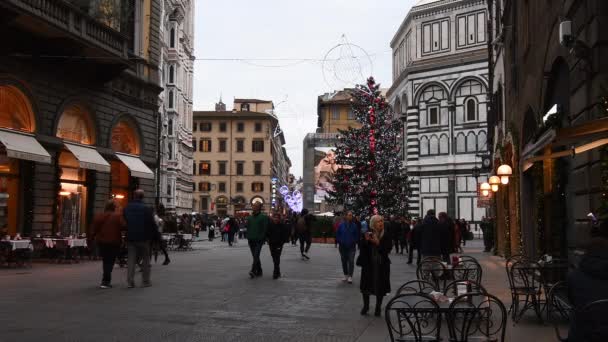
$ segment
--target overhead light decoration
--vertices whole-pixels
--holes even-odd
[[[72,194],[68,191],[60,191],[59,194],[61,196],[66,197],[71,195]]]
[[[303,208],[303,201],[301,193],[297,190],[290,193],[288,186],[283,186],[279,188],[279,191],[282,195],[285,201],[293,212],[300,213]]]
[[[500,177],[496,176],[491,176],[489,179],[489,183],[491,187],[491,191],[493,192],[497,192],[499,189],[499,185],[501,184],[501,180]]]
[[[497,171],[497,175],[500,176],[501,183],[506,186],[509,182],[509,177],[512,176],[512,169],[509,165],[505,164],[504,164],[499,167]]]
[[[481,192],[484,197],[488,197],[490,193],[491,189],[491,185],[489,183],[485,182],[481,184],[480,187]]]

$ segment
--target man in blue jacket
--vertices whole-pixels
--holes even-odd
[[[147,287],[151,286],[150,277],[150,247],[151,241],[159,238],[158,228],[154,219],[154,214],[152,208],[147,206],[143,203],[144,191],[139,189],[134,192],[133,200],[124,208],[123,213],[126,222],[127,228],[128,266],[128,271],[127,280],[129,289],[134,287],[134,282],[135,266],[138,260],[142,260],[142,286]]]
[[[338,228],[336,233],[336,237],[339,248],[344,276],[343,281],[352,284],[352,278],[354,271],[354,262],[357,244],[359,240],[360,233],[357,225],[353,220],[353,213],[349,211],[346,216],[346,220],[341,223]]]

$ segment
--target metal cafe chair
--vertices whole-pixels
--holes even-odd
[[[487,293],[479,292],[473,292],[456,297],[450,305],[447,316],[447,320],[451,342],[467,342],[470,340],[495,341],[504,341],[506,332],[507,311],[503,303],[496,297]]]
[[[435,288],[439,290],[443,289],[445,283],[445,279],[447,275],[447,269],[445,265],[438,259],[425,259],[418,265],[416,274],[418,280],[424,280],[430,282],[434,284]]]
[[[551,321],[551,314],[557,312],[561,318],[565,320],[569,320],[572,306],[568,298],[568,287],[566,281],[560,281],[552,285],[547,293],[546,302],[546,315],[547,321]]]
[[[452,269],[454,280],[470,280],[478,283],[482,283],[482,275],[483,273],[481,265],[474,259],[461,259],[457,265],[453,265],[453,269]]]
[[[562,337],[557,326],[555,326],[556,335],[559,341],[564,342],[570,341],[603,342],[608,341],[608,299],[604,299],[592,302],[574,311],[571,317],[574,321],[574,330],[570,330],[570,334],[574,332],[577,336]]]
[[[509,276],[510,289],[513,307],[511,312],[513,320],[516,324],[519,320],[528,309],[533,309],[539,319],[542,323],[541,306],[542,280],[542,275],[539,264],[535,262],[524,261],[514,262],[510,269]],[[523,305],[519,306],[522,301]]]
[[[396,291],[396,296],[403,294],[410,293],[422,293],[429,294],[434,291],[438,290],[433,283],[423,280],[413,280],[405,283]]]
[[[439,307],[432,297],[422,293],[412,294],[414,293],[405,294],[399,295],[390,300],[385,309],[385,319],[389,332],[390,338],[392,342],[401,342],[410,341],[414,342],[427,341],[440,341],[441,315],[439,312]]]
[[[510,257],[506,260],[505,265],[505,269],[506,271],[509,284],[511,290],[514,286],[511,279],[511,267],[512,267],[514,263],[527,260],[525,256],[517,254]],[[514,306],[514,300],[512,300],[510,306],[508,310],[509,313],[512,313]]]

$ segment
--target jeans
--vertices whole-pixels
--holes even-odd
[[[299,238],[300,248],[301,254],[308,253],[308,250],[309,252],[311,246],[312,238],[310,233],[301,233],[299,234]]]
[[[261,250],[264,243],[263,241],[251,240],[248,241],[253,260],[253,262],[251,270],[254,274],[258,276],[262,274],[262,269],[260,259]]]
[[[111,285],[111,277],[114,264],[120,250],[120,246],[118,245],[98,242],[97,245],[99,252],[102,257],[103,269],[102,284],[107,285]]]
[[[131,242],[128,242],[127,246],[128,248],[128,266],[127,281],[130,286],[134,284],[135,267],[138,260],[142,260],[142,281],[144,285],[150,283],[150,241],[135,241]]]
[[[271,255],[273,260],[274,268],[274,275],[280,275],[280,258],[282,253],[283,245],[284,244],[269,244],[269,247]]]
[[[354,263],[356,250],[356,246],[348,247],[340,245],[339,248],[339,253],[340,253],[343,272],[344,275],[352,277],[354,272]]]

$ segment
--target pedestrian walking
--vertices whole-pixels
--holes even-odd
[[[135,266],[138,260],[142,260],[142,286],[147,287],[151,286],[150,277],[150,243],[159,236],[158,229],[154,220],[153,209],[143,204],[144,195],[144,191],[139,189],[134,192],[133,199],[124,209],[123,212],[127,227],[128,268],[127,282],[129,288],[134,288],[134,284]]]
[[[171,262],[167,250],[167,243],[162,237],[162,233],[164,230],[164,222],[157,213],[154,215],[154,219],[159,231],[159,237],[156,242],[156,247],[154,251],[154,258],[156,263],[158,256],[159,249],[164,255],[164,260],[163,265],[167,265]]]
[[[313,215],[309,214],[308,209],[303,209],[298,220],[296,224],[296,228],[298,235],[300,246],[301,255],[303,260],[310,260],[310,257],[308,255],[311,245],[312,241],[312,223],[315,219]]]
[[[338,246],[338,242],[337,231],[341,223],[342,224],[344,221],[344,219],[341,214],[340,216],[336,216],[333,226],[334,240],[334,245],[336,249]]]
[[[453,241],[454,247],[454,253],[463,253],[463,251],[461,245],[463,230],[462,224],[460,220],[457,220],[454,225],[454,237]]]
[[[408,254],[409,255],[408,241],[407,239],[409,235],[410,229],[410,222],[403,217],[399,217],[400,230],[400,234],[399,238],[401,250],[401,254],[403,255],[405,250]]]
[[[441,258],[443,250],[442,245],[442,229],[436,216],[434,209],[430,209],[423,220],[420,238],[420,251],[423,258],[428,257],[434,257]]]
[[[408,260],[407,264],[412,264],[414,252],[416,252],[416,257],[417,265],[421,263],[420,243],[420,239],[422,228],[422,224],[420,220],[413,220],[410,227],[409,240],[409,251]]]
[[[247,238],[253,260],[251,271],[248,273],[252,279],[256,277],[261,277],[263,273],[260,260],[260,254],[266,237],[269,220],[267,216],[261,212],[262,203],[257,202],[252,205],[253,213],[247,219]]]
[[[483,235],[484,248],[484,252],[489,252],[492,250],[494,242],[494,223],[492,219],[485,217],[483,217],[481,222],[480,225]]]
[[[354,220],[352,210],[346,213],[345,219],[338,227],[336,233],[336,240],[339,247],[344,278],[343,281],[352,284],[353,280],[355,255],[356,253],[356,246],[360,239],[360,232],[358,227]]]
[[[452,253],[453,230],[454,223],[450,217],[444,212],[439,212],[438,216],[440,228],[441,242],[441,246],[442,258],[445,263],[451,264],[450,253]]]
[[[226,225],[225,229],[227,234],[227,238],[229,245],[229,246],[233,246],[235,236],[236,232],[238,229],[238,224],[237,224],[235,219],[231,217],[230,217]]]
[[[388,226],[388,232],[394,245],[395,250],[396,254],[399,254],[400,242],[401,230],[401,226],[395,215],[391,215],[390,218]]]
[[[93,238],[97,245],[100,254],[102,258],[103,271],[100,289],[106,289],[112,288],[111,281],[112,270],[116,259],[120,251],[122,240],[122,232],[125,227],[125,223],[121,215],[117,211],[117,206],[114,200],[109,200],[106,204],[104,212],[96,215],[93,220],[91,226],[92,226]]]
[[[289,241],[290,232],[288,227],[282,220],[281,215],[277,212],[272,213],[272,220],[269,222],[267,232],[267,239],[274,266],[273,275],[273,279],[277,279],[281,277],[280,266],[280,258],[282,253],[283,245]]]
[[[384,229],[384,220],[382,216],[378,215],[374,215],[370,220],[369,231],[365,233],[364,237],[361,241],[360,246],[360,254],[357,264],[362,267],[361,273],[360,288],[363,299],[363,307],[361,311],[361,315],[366,315],[369,310],[369,305],[370,295],[376,296],[375,316],[381,316],[381,309],[383,297],[391,292],[390,279],[390,266],[391,262],[388,256],[392,247],[392,243],[391,239]]]

